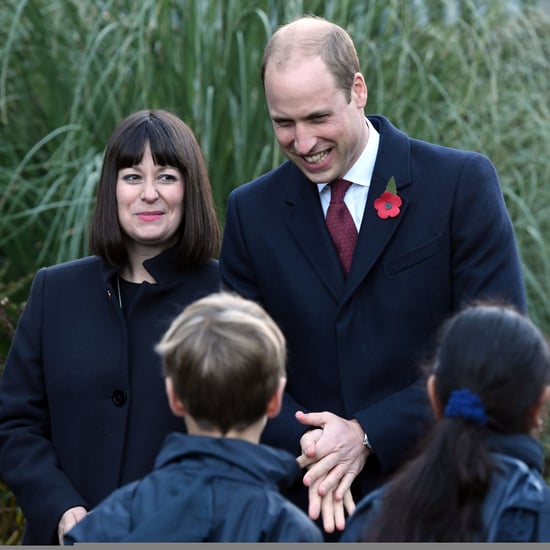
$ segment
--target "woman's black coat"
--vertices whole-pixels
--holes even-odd
[[[43,545],[57,542],[57,525],[63,512],[69,508],[80,505],[89,509],[118,487],[142,476],[150,470],[166,434],[175,430],[184,431],[183,422],[172,415],[166,400],[160,357],[153,349],[175,316],[190,302],[219,289],[220,279],[216,260],[192,270],[178,268],[171,250],[144,263],[158,284],[143,283],[131,304],[121,310],[116,289],[117,268],[109,266],[98,257],[89,257],[38,270],[27,303],[18,325],[0,384],[0,473],[14,493],[27,521],[23,544]]]

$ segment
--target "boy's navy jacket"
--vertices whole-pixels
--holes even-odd
[[[550,489],[541,474],[543,466],[543,449],[539,443],[528,435],[520,434],[503,434],[491,433],[488,442],[497,467],[491,478],[491,484],[482,509],[483,520],[486,536],[485,542],[550,542]],[[363,537],[381,504],[386,486],[382,486],[365,497],[359,502],[341,537],[339,542],[360,542]]]
[[[315,542],[323,542],[321,531],[307,515],[280,494],[278,485],[289,485],[301,474],[295,457],[285,451],[236,439],[186,435],[175,433],[168,436],[157,458],[154,470],[144,478],[119,489],[101,503],[70,531],[65,536],[65,544],[80,542]]]

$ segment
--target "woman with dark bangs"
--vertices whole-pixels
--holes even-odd
[[[550,357],[546,338],[530,320],[510,307],[494,304],[476,304],[458,313],[445,325],[427,385],[429,397],[437,420],[417,456],[401,468],[389,483],[366,496],[357,506],[341,538],[342,542],[374,541],[385,542],[550,542],[550,489],[541,474],[544,462],[543,447],[538,442],[550,393]]]
[[[59,543],[65,533],[95,505],[115,489],[149,472],[166,434],[183,427],[167,406],[160,360],[153,348],[171,323],[186,305],[219,289],[218,255],[221,233],[207,169],[200,147],[191,129],[176,116],[164,110],[142,110],[127,117],[115,129],[106,148],[90,233],[91,256],[38,270],[10,349],[0,384],[0,473],[15,495],[27,521],[22,544],[42,545]]]

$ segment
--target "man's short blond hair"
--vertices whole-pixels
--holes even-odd
[[[284,69],[288,64],[303,59],[321,57],[335,80],[336,86],[344,92],[349,103],[351,99],[351,90],[355,74],[361,71],[357,52],[351,37],[342,27],[323,18],[312,15],[304,15],[277,29],[265,47],[261,69],[261,77],[265,87],[265,74],[268,63],[273,63],[277,69]]]

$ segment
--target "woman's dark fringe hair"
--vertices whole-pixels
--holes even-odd
[[[134,113],[122,120],[115,129],[106,147],[97,195],[96,205],[91,222],[89,243],[91,253],[96,254],[112,265],[123,265],[128,261],[127,245],[118,217],[116,194],[117,177],[120,169],[131,167],[141,162],[146,144],[149,143],[154,162],[159,165],[179,168],[184,180],[183,217],[176,235],[177,260],[182,266],[191,267],[205,262],[218,255],[221,241],[221,231],[210,181],[203,153],[198,142],[191,129],[178,117],[166,110],[143,110]]]
[[[550,358],[546,339],[532,322],[509,305],[495,302],[475,302],[445,322],[440,334],[438,347],[429,368],[436,376],[436,392],[444,408],[453,390],[468,389],[482,400],[489,423],[485,426],[460,418],[446,418],[436,421],[430,432],[420,444],[416,456],[402,467],[388,484],[378,512],[370,524],[364,540],[384,542],[471,542],[484,540],[481,510],[489,485],[494,465],[486,439],[489,430],[505,433],[527,433],[530,429],[530,409],[538,401],[550,379]]]

